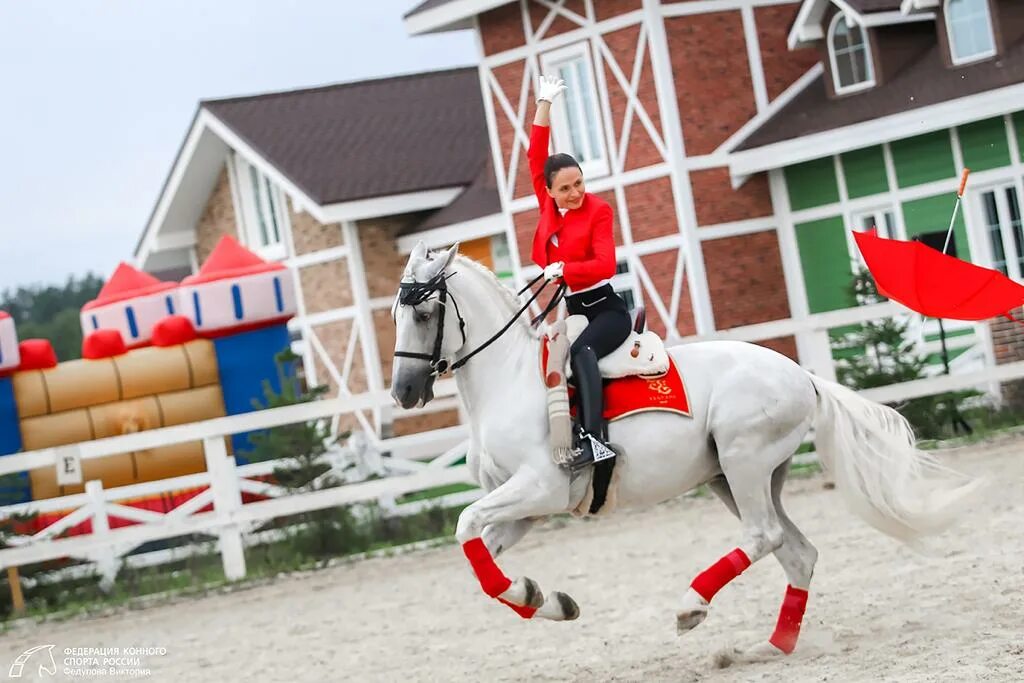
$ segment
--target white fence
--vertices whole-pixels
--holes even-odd
[[[293,493],[254,478],[271,473],[281,463],[265,462],[238,467],[225,450],[225,436],[316,419],[334,419],[339,416],[390,404],[391,399],[384,391],[262,411],[87,442],[63,447],[0,457],[0,474],[56,466],[63,457],[91,459],[199,440],[204,442],[207,472],[110,489],[95,481],[87,482],[84,493],[0,508],[0,520],[19,513],[69,511],[63,518],[34,535],[10,538],[10,548],[0,549],[0,569],[68,557],[84,560],[94,565],[108,585],[122,565],[141,566],[169,561],[188,555],[193,549],[178,548],[124,558],[143,543],[197,534],[215,537],[227,579],[238,579],[246,575],[244,545],[280,538],[280,532],[256,532],[272,519],[325,508],[371,502],[384,504],[386,514],[398,515],[421,510],[427,505],[466,504],[481,495],[476,489],[419,502],[396,504],[397,497],[455,484],[472,484],[466,466],[454,464],[465,454],[467,430],[462,426],[405,437],[379,439],[369,434],[364,453],[356,459],[354,483],[307,493]],[[1001,382],[1024,378],[1024,361],[962,374],[934,377],[863,391],[864,396],[882,402],[892,402],[965,388],[989,388]],[[166,513],[136,508],[118,501],[192,488],[208,487],[193,498]],[[816,331],[862,319],[899,312],[887,304],[860,310],[821,315],[798,324]],[[768,323],[719,334],[723,337],[760,339],[778,334],[779,324]],[[93,533],[58,539],[59,534],[90,519]],[[455,390],[453,380],[437,383],[437,396],[452,396]],[[110,516],[138,522],[133,526],[110,529]],[[269,499],[242,504],[242,493],[258,494]],[[385,478],[358,481],[370,474],[384,474]],[[212,511],[199,512],[212,503]],[[334,463],[338,471],[347,464]]]
[[[58,465],[62,458],[90,459],[199,440],[203,440],[207,472],[104,490],[100,481],[88,481],[83,493],[0,508],[0,519],[18,514],[68,511],[67,515],[33,535],[8,538],[10,548],[0,549],[0,567],[10,567],[67,557],[93,562],[106,583],[113,581],[123,556],[144,543],[194,534],[215,536],[222,556],[225,575],[231,580],[246,576],[243,538],[270,520],[314,510],[361,503],[383,503],[388,515],[406,515],[433,505],[451,506],[474,501],[481,493],[473,490],[405,504],[394,503],[397,497],[453,484],[472,484],[465,465],[452,466],[466,454],[466,428],[461,426],[410,437],[378,439],[370,435],[362,462],[333,463],[338,466],[351,465],[357,480],[372,473],[390,476],[307,493],[295,493],[253,478],[272,473],[281,462],[262,462],[238,467],[226,451],[224,436],[317,419],[328,419],[391,402],[387,393],[379,392],[280,408],[81,443],[71,446],[16,454],[0,458],[0,474]],[[167,513],[136,508],[118,501],[196,488],[208,488]],[[135,566],[179,558],[183,551],[160,551],[152,557],[130,562]],[[65,538],[55,537],[87,520],[92,522],[92,533]],[[110,516],[136,522],[134,526],[110,529]],[[243,491],[270,498],[242,505]],[[454,388],[451,382],[438,384],[439,395],[451,394]],[[258,537],[271,541],[280,536],[270,533]],[[212,504],[212,511],[199,511]]]

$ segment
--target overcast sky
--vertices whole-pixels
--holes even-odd
[[[107,278],[119,260],[128,260],[200,99],[284,89],[471,64],[476,56],[472,34],[468,31],[421,37],[407,37],[400,18],[418,0],[10,0],[0,3],[0,237],[0,290],[36,282],[63,282],[68,275],[93,271]]]

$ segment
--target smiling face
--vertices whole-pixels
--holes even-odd
[[[547,190],[548,194],[553,198],[557,206],[561,209],[578,209],[582,205],[585,194],[585,185],[582,172],[578,167],[572,166],[559,169],[554,175],[551,183]]]

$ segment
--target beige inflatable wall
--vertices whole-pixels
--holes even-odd
[[[183,345],[165,348],[145,347],[111,359],[70,361],[48,370],[20,372],[13,376],[14,392],[19,412],[23,449],[28,451],[220,417],[226,415],[213,344],[207,340],[196,340]],[[83,461],[83,481],[100,478],[106,488],[205,471],[202,441]],[[57,486],[55,469],[50,467],[30,471],[33,498],[37,500],[84,491],[84,486]]]

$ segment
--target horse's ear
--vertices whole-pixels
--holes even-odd
[[[444,263],[442,270],[448,268],[453,262],[455,258],[458,254],[459,244],[457,241],[451,248],[447,250],[443,257]]]
[[[428,253],[427,247],[421,239],[414,248],[411,254],[410,261],[414,262],[426,260]]]

